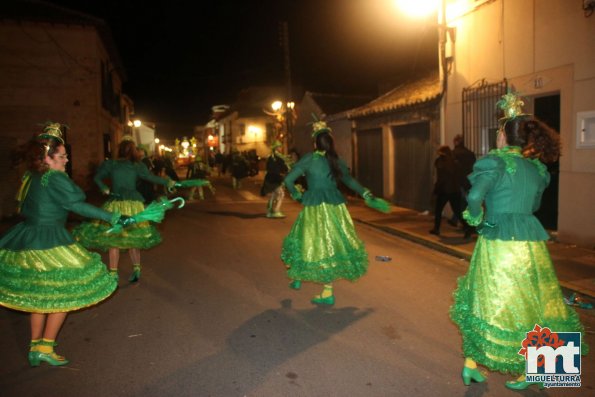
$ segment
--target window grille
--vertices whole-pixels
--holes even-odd
[[[483,78],[479,83],[463,89],[462,93],[463,131],[465,146],[481,157],[486,154],[495,147],[498,128],[498,119],[501,115],[501,111],[497,109],[496,104],[507,91],[507,79],[490,85]]]

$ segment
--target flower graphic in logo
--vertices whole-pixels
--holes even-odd
[[[549,346],[555,349],[564,345],[565,341],[559,338],[558,334],[543,326],[543,328],[536,324],[533,330],[529,332],[527,332],[526,337],[522,342],[522,347],[519,351],[518,354],[527,358],[527,347],[534,347],[537,349],[544,346]],[[545,356],[539,355],[537,363],[538,367],[543,367],[545,360]]]

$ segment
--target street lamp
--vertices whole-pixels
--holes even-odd
[[[154,149],[154,154],[158,156],[159,154],[160,156],[159,149],[159,145],[160,139],[156,137],[154,139],[153,151]]]
[[[291,101],[283,102],[279,100],[275,100],[271,105],[272,112],[263,109],[264,113],[274,117],[276,121],[276,138],[284,143],[286,149],[293,144],[293,138],[292,134],[293,126],[296,117],[295,110],[295,103]]]
[[[414,0],[416,1],[408,0],[395,0],[396,6],[401,9],[404,13],[413,17],[423,17],[428,15],[437,10],[440,0]]]

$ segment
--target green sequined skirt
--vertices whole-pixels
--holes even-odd
[[[545,241],[514,241],[488,240],[481,235],[477,241],[467,274],[458,280],[458,287],[454,293],[454,303],[450,309],[450,317],[458,326],[462,335],[464,356],[470,358],[492,370],[517,375],[525,372],[525,358],[518,354],[527,332],[531,331],[536,324],[549,328],[553,332],[581,332],[584,340],[584,329],[575,310],[564,303],[560,286]],[[583,343],[582,353],[587,354],[588,346]]]
[[[148,222],[141,222],[132,226],[124,228],[121,233],[106,233],[112,226],[104,221],[98,220],[85,222],[73,229],[72,233],[75,239],[85,247],[105,250],[112,248],[128,249],[130,248],[147,249],[155,246],[162,241],[160,233],[153,225]],[[103,207],[106,211],[113,212],[118,211],[123,215],[133,215],[140,212],[144,209],[144,204],[139,201],[124,200],[126,201],[115,200],[106,202]]]
[[[117,282],[108,272],[99,255],[88,251],[77,243],[48,249],[13,251],[4,249],[0,250],[0,305],[13,309],[26,312],[41,313],[67,312],[93,305],[109,297],[117,287]]]
[[[368,265],[368,257],[363,243],[356,234],[352,220],[347,209],[344,204],[335,205],[325,203],[315,206],[305,206],[298,216],[289,234],[284,240],[282,248],[281,258],[288,267],[287,274],[290,279],[323,283],[329,283],[338,279],[343,279],[354,281],[366,273]]]

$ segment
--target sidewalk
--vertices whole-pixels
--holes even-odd
[[[444,218],[441,230],[441,236],[436,236],[428,233],[433,226],[433,215],[420,213],[413,210],[397,207],[393,207],[393,211],[389,214],[382,214],[366,207],[361,200],[350,200],[349,209],[354,221],[379,229],[391,234],[425,246],[470,261],[477,237],[468,240],[464,239],[462,229],[451,227]],[[548,247],[562,288],[584,295],[586,300],[595,304],[595,251],[570,244],[566,244],[550,241]]]

